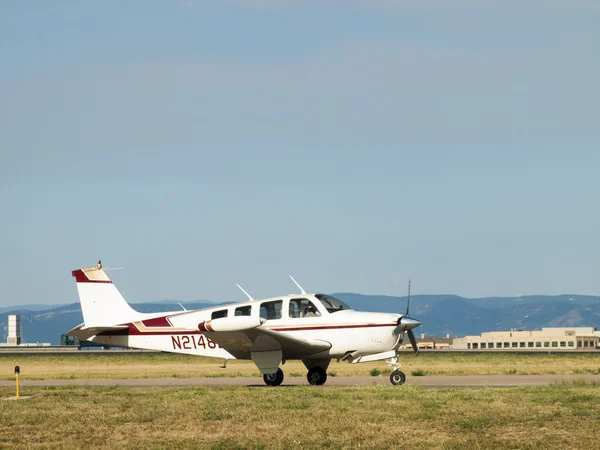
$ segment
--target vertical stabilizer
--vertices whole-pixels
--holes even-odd
[[[95,327],[117,325],[133,321],[142,316],[142,314],[132,309],[125,300],[103,270],[100,260],[97,266],[75,270],[71,272],[76,281],[84,322],[86,327]]]

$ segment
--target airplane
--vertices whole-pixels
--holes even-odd
[[[406,333],[416,354],[418,350],[413,330],[422,323],[409,316],[410,296],[410,281],[406,313],[400,314],[356,311],[341,300],[325,294],[309,294],[291,277],[301,293],[261,299],[254,299],[238,285],[248,298],[246,302],[228,304],[202,309],[155,313],[140,313],[131,308],[107,275],[100,260],[97,265],[72,271],[77,286],[84,322],[65,334],[105,345],[222,358],[225,368],[229,359],[252,360],[262,374],[265,385],[280,386],[285,376],[280,366],[288,360],[301,360],[306,367],[308,384],[323,385],[327,379],[327,370],[332,360],[345,361],[352,364],[373,361],[386,360],[393,369],[389,380],[394,385],[402,385],[407,377],[399,369],[398,350]]]

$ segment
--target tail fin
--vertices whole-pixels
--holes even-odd
[[[116,325],[133,321],[143,315],[132,309],[128,304],[108,277],[102,267],[101,260],[98,265],[91,267],[71,271],[76,280],[84,322],[86,327],[98,327]]]

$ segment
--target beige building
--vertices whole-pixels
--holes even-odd
[[[447,334],[446,338],[436,337],[426,337],[422,334],[421,337],[416,339],[418,349],[422,350],[425,349],[450,349],[452,346],[452,340]],[[413,348],[407,336],[405,336],[402,343],[398,348],[406,350]]]
[[[577,328],[542,328],[542,330],[528,331],[520,330],[485,332],[478,336],[468,336],[461,338],[454,338],[452,349],[479,350],[507,349],[518,350],[591,350],[600,348],[600,333],[593,327],[579,327]]]

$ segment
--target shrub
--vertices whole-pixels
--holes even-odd
[[[369,371],[370,376],[379,376],[381,373],[379,369],[377,368],[374,368]]]

